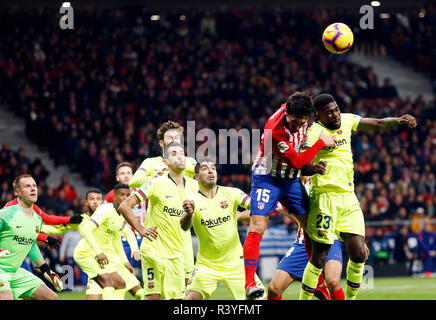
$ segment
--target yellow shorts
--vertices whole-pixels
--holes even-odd
[[[108,256],[109,263],[102,268],[97,261],[94,255],[88,251],[77,250],[77,246],[74,252],[74,259],[77,264],[87,275],[89,279],[95,278],[97,276],[103,274],[115,272],[117,265],[112,263]]]
[[[223,283],[228,289],[235,300],[245,300],[245,272],[242,264],[234,268],[218,270],[203,264],[197,264],[193,272],[192,277],[186,291],[192,290],[198,292],[202,295],[204,300],[209,300],[211,295],[216,289],[219,283]],[[265,288],[257,275],[254,276],[258,287]],[[264,296],[259,298],[259,300],[266,298],[266,292],[264,289]]]
[[[335,233],[340,240],[340,233],[350,233],[365,236],[365,227],[363,214],[358,200],[354,192],[334,193],[319,193],[311,192],[309,197],[310,199],[310,210],[306,229],[309,236],[312,240],[322,243],[329,244],[333,244]]]
[[[147,250],[147,254],[141,249],[141,257],[145,296],[153,294],[161,294],[161,300],[180,299],[184,298],[185,282],[184,261],[183,257],[173,258],[162,258],[153,250]]]

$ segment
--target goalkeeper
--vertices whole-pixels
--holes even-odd
[[[42,226],[42,218],[33,210],[33,205],[37,201],[38,191],[36,183],[32,176],[25,174],[17,177],[14,182],[15,189],[14,191],[18,197],[18,205],[4,208],[0,210],[0,300],[26,299],[43,300],[57,300],[57,294],[44,284],[42,280],[37,277],[30,272],[20,267],[28,254],[32,260],[44,275],[45,278],[53,284],[58,291],[62,291],[63,287],[61,280],[57,274],[50,270],[43,257],[36,243],[36,240]]]

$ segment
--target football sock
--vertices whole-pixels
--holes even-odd
[[[316,290],[316,287],[318,283],[319,279],[323,269],[319,269],[316,267],[309,261],[305,268],[303,275],[302,284],[300,291],[300,294],[299,299],[302,300],[311,300]]]
[[[249,232],[246,238],[244,243],[243,248],[245,275],[246,280],[245,284],[245,288],[250,285],[255,285],[255,274],[257,269],[257,265],[259,257],[259,249],[262,236],[260,233],[254,232]]]
[[[143,297],[145,293],[143,288],[139,289],[135,294],[135,299],[138,300],[142,300]]]
[[[325,297],[327,300],[331,300],[330,295],[326,285],[325,284],[323,274],[322,272],[318,280],[318,284],[317,285],[316,290],[320,291]]]
[[[102,289],[102,300],[115,300],[114,291],[115,290],[114,287],[106,287]]]
[[[331,290],[333,289],[329,287],[330,294],[331,300],[345,300],[345,297],[343,289],[341,288],[335,291]]]
[[[363,277],[364,263],[356,263],[352,261],[349,259],[346,272],[347,276],[346,292],[345,294],[346,300],[355,300],[357,294],[360,287],[360,283]]]
[[[115,289],[114,292],[114,299],[117,300],[125,300],[125,295],[126,289],[124,288],[122,289]]]

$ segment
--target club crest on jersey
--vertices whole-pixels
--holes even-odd
[[[324,237],[325,233],[323,230],[318,230],[318,236],[320,237]]]
[[[0,282],[0,287],[4,286],[4,282]]]
[[[40,230],[39,226],[35,226],[35,230],[37,234],[38,232],[39,234]]]
[[[342,132],[342,129],[341,129],[336,132],[338,135],[342,134],[343,130]]]
[[[285,151],[289,149],[289,146],[285,143],[287,142],[282,141],[280,142],[279,142],[277,146],[280,152],[284,153]]]
[[[258,209],[261,210],[263,210],[265,206],[265,204],[263,203],[259,203],[258,205]]]
[[[154,282],[149,282],[148,285],[149,290],[150,289],[154,288]]]
[[[228,208],[228,204],[227,201],[221,201],[220,203],[220,207],[224,209]]]

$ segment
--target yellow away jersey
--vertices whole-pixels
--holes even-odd
[[[78,229],[83,239],[78,243],[79,250],[85,250],[89,251],[91,249],[94,255],[97,255],[102,252],[114,252],[113,240],[117,234],[121,232],[126,223],[124,217],[116,211],[113,203],[107,203],[99,206],[89,219],[86,221],[82,221]],[[90,224],[95,224],[96,228],[91,231],[93,232],[88,232],[89,228],[86,226]]]
[[[180,225],[180,219],[183,214],[183,203],[185,199],[192,198],[198,191],[198,182],[188,177],[184,177],[184,189],[179,189],[168,173],[159,177],[149,180],[138,189],[134,193],[141,202],[149,198],[149,205],[144,225],[144,227],[157,227],[158,237],[153,241],[143,238],[141,246],[141,250],[146,250],[146,246],[151,246],[159,253],[161,258],[173,258],[183,256],[184,233]]]
[[[244,192],[239,189],[235,188],[219,186],[215,195],[212,199],[207,198],[199,191],[194,199],[195,205],[195,209],[193,219],[193,226],[196,234],[199,240],[199,250],[197,254],[197,263],[206,265],[213,269],[231,268],[243,263],[243,249],[239,238],[237,224],[237,212],[238,206],[249,208],[250,200],[249,196]]]
[[[360,121],[361,117],[357,115],[346,113],[341,113],[341,128],[334,130],[328,129],[318,122],[313,123],[307,132],[308,137],[307,146],[311,147],[319,138],[321,131],[324,130],[326,134],[330,134],[336,136],[336,147],[326,147],[317,154],[314,160],[314,165],[322,160],[327,162],[326,175],[315,174],[311,178],[313,192],[347,192],[354,191],[354,171],[353,156],[351,148],[351,139],[352,131],[356,131]]]
[[[159,157],[148,158],[143,161],[138,169],[132,177],[129,182],[129,186],[132,188],[139,188],[143,184],[155,176],[159,172],[167,167],[162,156],[157,156]],[[196,160],[189,157],[185,157],[185,170],[184,172],[185,176],[192,178],[195,174],[195,170]]]

